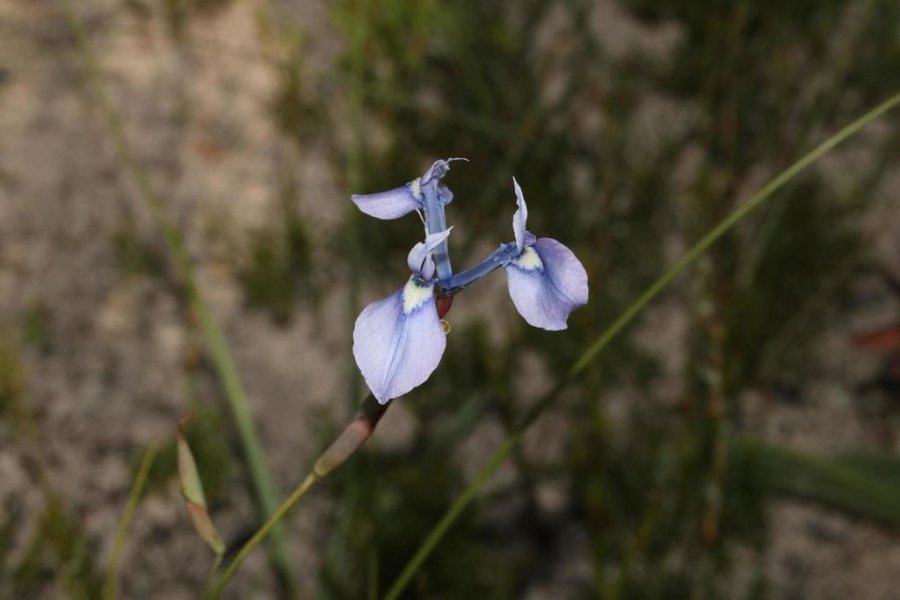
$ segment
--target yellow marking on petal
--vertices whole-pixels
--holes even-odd
[[[417,283],[412,277],[405,286],[402,294],[403,298],[403,312],[409,314],[433,297],[433,284],[424,285]]]
[[[531,247],[526,247],[518,258],[514,262],[515,265],[524,270],[530,270],[543,269],[543,264],[537,252]]]
[[[451,330],[451,326],[449,322],[443,319],[441,319],[441,324],[445,335],[449,334]]]
[[[421,201],[422,197],[421,184],[420,179],[417,178],[410,183],[412,190],[411,190],[413,195],[417,200]]]

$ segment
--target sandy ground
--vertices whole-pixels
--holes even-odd
[[[184,362],[198,342],[173,276],[134,276],[121,270],[112,239],[131,226],[141,242],[163,255],[159,233],[122,167],[102,116],[86,95],[78,54],[59,3],[14,1],[0,3],[0,334],[9,336],[27,314],[44,314],[44,342],[23,348],[27,399],[36,417],[53,487],[70,505],[97,546],[98,564],[105,564],[131,479],[135,451],[169,435],[185,405],[188,382]],[[306,0],[296,3],[232,2],[226,9],[190,22],[182,43],[175,41],[161,22],[107,0],[77,3],[104,75],[104,86],[122,115],[139,160],[186,237],[201,285],[229,339],[259,422],[275,477],[286,489],[296,481],[320,441],[313,429],[324,412],[346,414],[346,367],[350,316],[340,273],[322,301],[323,313],[298,311],[288,328],[276,328],[265,318],[244,309],[230,250],[246,231],[265,223],[277,200],[276,182],[288,172],[303,192],[303,213],[323,240],[342,224],[347,194],[332,178],[324,155],[314,147],[300,152],[275,129],[265,110],[278,82],[275,62],[285,50],[266,33],[266,18],[295,17],[306,31],[312,75],[325,70],[341,49],[324,2]],[[778,598],[895,598],[900,585],[900,535],[804,504],[782,501],[772,508],[772,546],[764,559]],[[900,451],[897,423],[878,423],[880,434],[874,436],[872,419],[853,401],[857,383],[875,373],[881,358],[853,351],[848,341],[856,331],[896,320],[900,307],[885,292],[874,289],[859,318],[824,341],[827,368],[807,392],[813,402],[789,407],[762,397],[748,399],[747,423],[767,437],[812,450],[860,448]],[[206,549],[191,531],[175,484],[143,502],[123,559],[123,590],[128,598],[193,598],[208,566]],[[13,497],[35,507],[42,501],[33,473],[7,425],[0,425],[0,507]],[[328,505],[315,495],[289,526],[301,581],[315,581]],[[872,215],[876,247],[896,265],[900,223],[895,197],[883,189]],[[262,555],[253,556],[231,592],[231,597],[266,597],[267,577]],[[251,519],[250,502],[238,484],[216,516],[227,535]],[[680,307],[662,304],[652,310],[646,320],[674,348],[684,339],[686,323],[669,317]],[[377,444],[403,443],[414,424],[404,410],[389,411]],[[496,444],[498,437],[489,428],[472,443],[475,455]],[[615,51],[631,34],[626,26],[607,41]],[[608,3],[601,3],[604,22],[625,18]],[[542,491],[547,511],[559,505],[558,490]],[[545,441],[556,423],[550,417],[534,435]],[[673,377],[684,368],[676,356],[663,363]],[[215,389],[213,377],[201,373],[200,393]],[[553,597],[553,587],[533,593]]]

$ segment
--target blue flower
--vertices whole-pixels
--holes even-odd
[[[453,195],[439,180],[449,171],[449,162],[456,159],[438,160],[419,178],[403,186],[383,193],[352,196],[353,200],[364,213],[383,219],[396,218],[417,210],[424,221],[426,238],[410,251],[407,262],[412,274],[405,287],[389,297],[369,305],[360,315],[355,324],[353,352],[358,365],[374,396],[383,404],[421,385],[436,368],[446,347],[446,338],[440,319],[455,294],[500,267],[506,270],[510,295],[517,310],[530,325],[549,330],[566,329],[568,314],[588,301],[587,273],[581,263],[566,246],[551,238],[537,238],[526,229],[527,208],[519,183],[513,180],[518,206],[513,218],[514,242],[505,243],[474,267],[455,275],[450,265],[447,242],[450,230],[446,225],[444,207],[452,201]],[[436,295],[442,299],[443,310],[439,315]]]
[[[453,200],[453,194],[446,186],[439,183],[440,179],[449,171],[449,162],[460,159],[451,158],[444,160],[438,160],[420,177],[403,186],[379,193],[369,194],[355,194],[350,197],[363,213],[384,220],[396,219],[416,210],[426,211],[425,193],[433,193],[439,200],[442,207],[448,204]]]
[[[380,219],[395,219],[417,210],[425,223],[426,234],[434,234],[447,230],[444,207],[453,200],[453,193],[439,182],[450,169],[449,162],[466,159],[450,158],[436,161],[421,177],[403,186],[381,193],[362,195],[352,195],[352,200],[362,212]],[[452,275],[446,241],[435,248],[435,260],[438,276],[443,279]]]
[[[515,306],[523,318],[533,326],[549,330],[561,330],[566,328],[568,315],[575,309],[587,303],[588,299],[587,273],[572,251],[561,243],[551,238],[537,238],[526,229],[527,208],[519,182],[513,179],[518,208],[513,217],[513,227],[518,255],[505,265],[509,292]]]
[[[353,354],[366,382],[376,399],[383,404],[394,398],[405,394],[425,381],[438,365],[446,346],[446,337],[437,311],[434,290],[436,281],[434,277],[435,267],[432,257],[433,249],[446,240],[450,233],[448,229],[442,232],[428,235],[425,241],[417,244],[409,253],[408,264],[412,274],[404,287],[392,295],[365,308],[356,321],[353,336]]]

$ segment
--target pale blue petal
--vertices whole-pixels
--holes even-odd
[[[446,206],[452,202],[454,195],[450,189],[447,186],[440,184],[437,189],[438,191],[438,197],[442,204]]]
[[[353,335],[354,342],[353,351],[357,364],[374,396],[382,404],[403,395],[425,382],[438,365],[446,346],[446,337],[437,314],[432,285],[423,285],[412,278],[404,288],[387,298],[369,305],[360,315],[356,322]]]
[[[573,310],[587,303],[588,299],[587,273],[581,263],[569,249],[557,241],[549,238],[538,238],[533,246],[527,246],[520,257],[506,266],[509,292],[518,311],[527,322],[533,326],[549,330],[561,330],[567,327],[567,318]]]
[[[431,255],[433,250],[440,244],[448,238],[452,227],[443,231],[427,235],[425,241],[418,243],[413,247],[408,256],[408,265],[412,273],[417,274],[428,280],[433,277],[435,266]]]
[[[417,180],[400,187],[383,192],[371,194],[356,194],[351,197],[360,210],[366,214],[377,218],[386,220],[399,218],[421,207],[421,191]]]
[[[515,192],[517,199],[517,210],[514,214],[513,221],[513,228],[517,247],[520,252],[524,250],[526,243],[526,236],[527,208],[521,188],[515,178],[513,178]]]

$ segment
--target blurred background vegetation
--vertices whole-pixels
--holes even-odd
[[[277,49],[268,65],[277,83],[256,105],[300,164],[314,155],[342,195],[315,197],[290,174],[273,178],[267,217],[215,242],[240,294],[240,318],[262,320],[273,337],[306,314],[340,329],[331,369],[339,372],[341,392],[309,427],[316,444],[281,486],[286,492],[365,392],[348,353],[353,320],[361,307],[403,283],[405,254],[422,233],[416,218],[384,223],[355,213],[348,194],[383,190],[411,180],[437,157],[462,156],[446,179],[456,198],[448,210],[455,268],[475,263],[498,242],[509,240],[515,174],[529,199],[529,229],[570,245],[590,273],[591,303],[573,314],[564,334],[528,328],[502,294],[474,287],[455,299],[447,354],[429,382],[400,401],[412,426],[404,444],[371,444],[317,492],[329,508],[301,552],[312,553],[318,580],[300,583],[310,598],[379,598],[476,470],[535,398],[563,378],[581,352],[676,258],[752,192],[831,133],[900,88],[900,4],[893,0],[818,1],[466,0],[338,0],[331,3],[254,3],[258,34]],[[858,552],[888,552],[900,549],[900,421],[897,325],[900,264],[880,240],[898,240],[900,139],[896,115],[890,115],[792,183],[707,254],[551,408],[419,572],[405,598],[784,598],[816,596],[816,566],[773,565],[771,545],[789,533],[772,527],[771,510],[786,498],[886,533],[880,544]],[[0,596],[97,598],[104,565],[91,549],[101,542],[82,530],[77,513],[47,483],[38,524],[23,533],[16,501],[0,507]],[[9,318],[0,350],[0,428],[37,474],[51,469],[40,455],[40,413],[31,412],[21,362],[54,351],[45,328],[54,298]],[[212,508],[237,501],[234,483],[246,479],[228,423],[195,340],[182,365],[189,387],[180,409],[194,408],[193,444]],[[236,0],[105,2],[105,14],[161,23],[172,43],[202,47],[204,23],[235,11]],[[184,291],[172,282],[164,248],[130,220],[109,237],[122,277],[146,278],[184,304]],[[839,447],[830,442],[847,423],[818,420],[797,448],[789,415],[815,415],[824,395],[836,395],[873,430],[866,445]],[[159,494],[175,477],[174,409],[171,436],[151,472],[148,494]],[[328,32],[341,42],[327,62],[319,51],[306,11],[327,14]],[[306,209],[317,204],[338,205],[339,225],[325,235]],[[852,597],[888,598],[861,573]],[[337,321],[327,315],[337,280],[347,309]],[[245,515],[228,541],[237,545],[257,524]],[[251,596],[279,595],[271,584],[254,583]],[[875,304],[888,307],[886,319],[865,317]],[[127,450],[134,469],[144,445],[135,442]],[[275,171],[284,175],[300,167],[281,158]],[[89,38],[111,24],[88,19]],[[900,585],[896,569],[882,574],[884,585]],[[203,582],[195,578],[182,582],[188,598]],[[287,442],[266,436],[267,448]],[[842,364],[869,364],[843,373]]]

